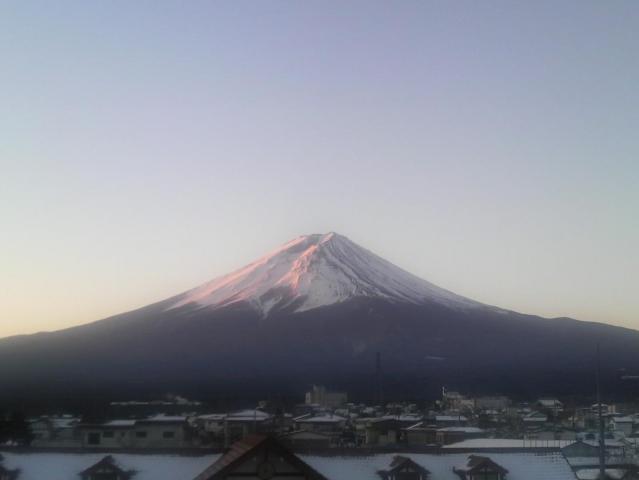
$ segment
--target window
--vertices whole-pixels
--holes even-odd
[[[175,438],[175,432],[171,431],[164,431],[162,435],[164,439],[171,439]]]
[[[103,438],[114,438],[114,432],[112,431],[104,431],[102,434]]]
[[[137,439],[138,438],[147,438],[147,432],[145,431],[136,431],[135,435]]]
[[[100,443],[100,433],[98,432],[92,432],[87,434],[87,443],[90,445],[99,445]]]

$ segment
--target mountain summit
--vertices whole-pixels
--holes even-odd
[[[379,392],[370,383],[379,358],[383,358],[383,379],[389,399],[437,398],[442,385],[488,393],[522,394],[587,395],[592,391],[593,352],[600,343],[606,352],[601,361],[602,378],[609,392],[630,388],[615,382],[619,371],[639,372],[639,332],[611,326],[568,319],[547,319],[492,307],[469,300],[414,276],[336,233],[301,236],[241,269],[171,298],[96,322],[56,332],[0,339],[0,397],[79,398],[96,394],[100,399],[142,396],[169,391],[214,398],[238,395],[248,399],[283,394],[294,398],[313,382],[347,389],[354,397],[376,399]]]
[[[421,304],[434,303],[453,308],[476,308],[484,305],[455,294],[411,274],[356,244],[344,236],[332,232],[325,234],[315,234],[298,237],[254,262],[227,275],[217,278],[179,296],[177,301],[168,308],[189,306],[216,309],[244,301],[265,317],[273,310],[288,310],[300,312],[335,304],[359,297],[372,297],[399,303]]]

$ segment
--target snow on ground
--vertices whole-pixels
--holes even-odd
[[[20,468],[20,480],[66,480],[78,478],[78,473],[90,467],[108,454],[102,453],[20,453],[2,452],[5,467],[11,469]],[[220,455],[212,454],[199,456],[122,454],[114,453],[113,457],[118,466],[126,470],[137,470],[134,480],[188,480],[194,478],[218,459]],[[508,480],[574,480],[575,477],[561,453],[505,453],[495,454],[491,453],[486,455],[509,471]],[[390,453],[367,456],[341,456],[299,455],[299,457],[330,480],[374,480],[379,479],[378,471],[389,468],[395,454]],[[436,454],[402,453],[430,471],[433,480],[460,480],[453,471],[453,467],[461,467],[466,464],[470,453]]]
[[[322,235],[318,234],[299,237],[258,260],[232,273],[213,280],[183,294],[169,309],[190,305],[202,307],[217,308],[245,301],[265,316],[274,308],[282,308],[294,304],[297,312],[334,304],[356,297],[374,297],[416,304],[434,302],[454,308],[477,308],[485,305],[457,295],[419,278],[396,266],[338,234],[330,233]]]
[[[511,453],[509,454],[486,454],[494,461],[508,470],[507,480],[574,480],[575,476],[563,457],[560,453],[539,454],[529,453]],[[299,455],[302,459],[330,480],[372,480],[379,479],[378,471],[389,468],[395,454],[383,454],[379,455],[355,457],[328,457],[309,455]],[[453,471],[454,467],[462,467],[466,465],[469,454],[449,454],[443,455],[403,453],[401,455],[408,457],[431,472],[430,478],[434,480],[459,480],[459,476]]]
[[[2,452],[4,468],[21,470],[19,480],[62,480],[79,479],[78,474],[96,463],[106,456],[106,453],[22,453]],[[122,454],[111,454],[118,466],[126,470],[136,470],[135,480],[185,480],[192,479],[215,461],[220,456],[211,454],[199,456],[160,455]]]

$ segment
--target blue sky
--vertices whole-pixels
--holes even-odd
[[[634,2],[303,1],[154,2],[6,2],[0,7],[0,335],[49,330],[91,321],[164,298],[238,267],[297,235],[335,230],[410,271],[457,293],[506,308],[548,316],[570,316],[639,328],[639,220],[639,61],[639,6]]]

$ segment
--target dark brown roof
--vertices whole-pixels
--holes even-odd
[[[400,455],[396,455],[393,459],[390,465],[390,469],[386,470],[381,470],[377,472],[383,479],[388,478],[391,474],[407,469],[419,472],[425,477],[430,474],[430,471],[418,464],[410,458]]]
[[[495,462],[488,457],[475,455],[469,455],[467,463],[465,467],[458,468],[454,468],[455,472],[462,475],[464,478],[466,473],[471,473],[479,470],[485,468],[504,474],[509,473],[506,469]]]
[[[88,478],[90,475],[98,470],[105,469],[109,469],[116,472],[123,478],[127,479],[132,477],[135,472],[131,471],[125,471],[117,465],[115,461],[111,455],[107,455],[98,462],[85,470],[78,474],[83,478]]]
[[[212,480],[223,479],[231,471],[253,455],[265,449],[276,452],[292,465],[304,473],[309,479],[316,480],[327,480],[325,477],[304,462],[291,452],[283,445],[272,437],[261,435],[250,435],[232,445],[228,452],[221,457],[193,480]]]

